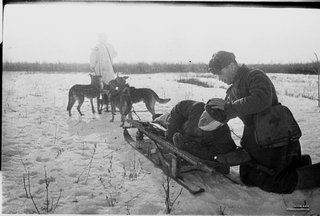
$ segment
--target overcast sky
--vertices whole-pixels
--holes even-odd
[[[320,10],[313,9],[293,8],[216,7],[205,5],[190,5],[123,3],[42,3],[6,5],[4,10],[3,61],[52,62],[65,62],[88,63],[91,49],[97,42],[98,34],[103,31],[107,34],[109,43],[113,45],[118,54],[114,61],[131,63],[138,62],[203,62],[207,63],[214,52],[221,50],[234,52],[238,61],[242,63],[285,63],[310,62],[315,59],[314,52],[320,56]]]

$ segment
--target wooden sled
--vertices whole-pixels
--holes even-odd
[[[205,191],[204,189],[186,178],[184,174],[191,171],[198,170],[209,173],[220,173],[233,182],[239,184],[238,180],[230,176],[229,177],[230,170],[230,166],[214,161],[210,161],[201,159],[183,150],[179,149],[165,139],[163,129],[160,125],[153,123],[134,120],[128,120],[126,121],[132,125],[129,127],[124,127],[123,135],[128,144],[129,144],[136,150],[152,162],[166,174],[176,181],[179,184],[188,190],[191,194],[197,194]],[[128,131],[129,128],[136,128],[135,141]]]

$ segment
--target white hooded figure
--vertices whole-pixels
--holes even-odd
[[[107,39],[106,34],[102,33],[100,33],[98,37],[98,42],[99,42],[92,50],[90,57],[90,69],[95,72],[96,75],[101,75],[105,83],[109,83],[109,81],[113,80],[115,77],[114,71],[112,63],[113,58],[117,56],[116,52],[111,44],[107,43]]]

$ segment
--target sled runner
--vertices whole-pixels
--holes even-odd
[[[126,121],[132,125],[129,127],[124,127],[124,137],[128,144],[130,144],[133,148],[139,152],[161,169],[165,174],[169,176],[191,193],[196,194],[204,192],[203,188],[188,180],[184,174],[191,171],[198,170],[209,173],[214,173],[219,172],[233,182],[239,184],[238,180],[230,176],[229,177],[230,169],[228,165],[213,161],[204,160],[194,156],[187,152],[176,147],[171,143],[165,140],[163,128],[160,125],[153,123],[134,120],[128,120]],[[127,130],[130,128],[134,128],[138,129],[136,132],[136,140],[134,140]],[[144,139],[145,135],[148,139]]]

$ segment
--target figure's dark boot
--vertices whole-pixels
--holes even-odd
[[[312,165],[312,161],[310,155],[306,154],[307,155],[302,155],[300,161],[302,167],[305,166]]]
[[[297,189],[304,189],[320,187],[320,163],[316,163],[316,164],[311,165],[297,168],[298,178],[298,182],[296,188]]]
[[[239,148],[234,151],[229,152],[229,153],[217,155],[216,158],[217,161],[221,163],[228,164],[229,166],[233,166],[242,164],[247,162],[251,160],[251,158],[249,154],[244,150]]]

